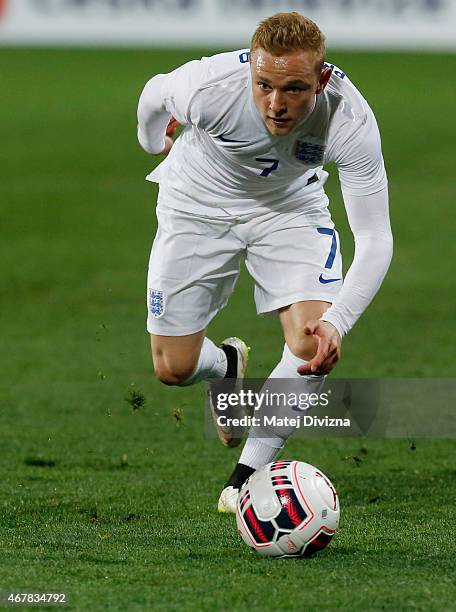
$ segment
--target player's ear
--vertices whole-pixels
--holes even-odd
[[[331,76],[333,69],[332,65],[330,67],[323,69],[320,76],[319,81],[316,92],[317,95],[322,93],[326,86]]]

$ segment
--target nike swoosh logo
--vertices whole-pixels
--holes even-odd
[[[221,135],[216,138],[220,139],[222,142],[235,143],[247,143],[250,141],[239,140],[235,140],[224,137],[226,136]]]
[[[340,278],[329,278],[331,279],[324,278],[322,274],[320,274],[319,278],[319,282],[323,284],[331,283],[334,282],[339,281],[342,279]]]

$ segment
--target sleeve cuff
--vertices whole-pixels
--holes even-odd
[[[332,314],[328,311],[320,317],[320,320],[325,321],[330,323],[335,327],[339,334],[342,339],[346,333],[339,319],[336,315]]]

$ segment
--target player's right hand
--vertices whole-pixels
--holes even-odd
[[[167,126],[166,130],[165,141],[165,145],[160,154],[167,156],[170,151],[173,145],[173,141],[172,137],[173,137],[178,126],[180,125],[178,121],[172,116]]]
[[[172,115],[171,118],[167,126],[166,131],[166,136],[173,137],[175,132],[177,128],[180,124]]]
[[[338,331],[331,323],[321,320],[309,320],[304,329],[305,335],[312,335],[316,337],[318,341],[317,351],[314,357],[305,365],[298,367],[297,372],[301,375],[324,375],[329,373],[334,367],[340,359],[341,347],[341,338]]]

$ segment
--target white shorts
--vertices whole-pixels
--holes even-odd
[[[148,309],[147,330],[156,335],[178,336],[191,334],[205,329],[213,318],[226,304],[233,290],[239,274],[241,259],[245,256],[246,266],[255,282],[255,301],[258,314],[271,313],[279,308],[304,300],[317,300],[333,302],[342,286],[342,264],[338,235],[331,222],[324,227],[309,225],[309,220],[301,211],[268,213],[249,220],[208,218],[166,207],[162,203],[157,207],[158,229],[150,256],[147,289],[147,305]]]

